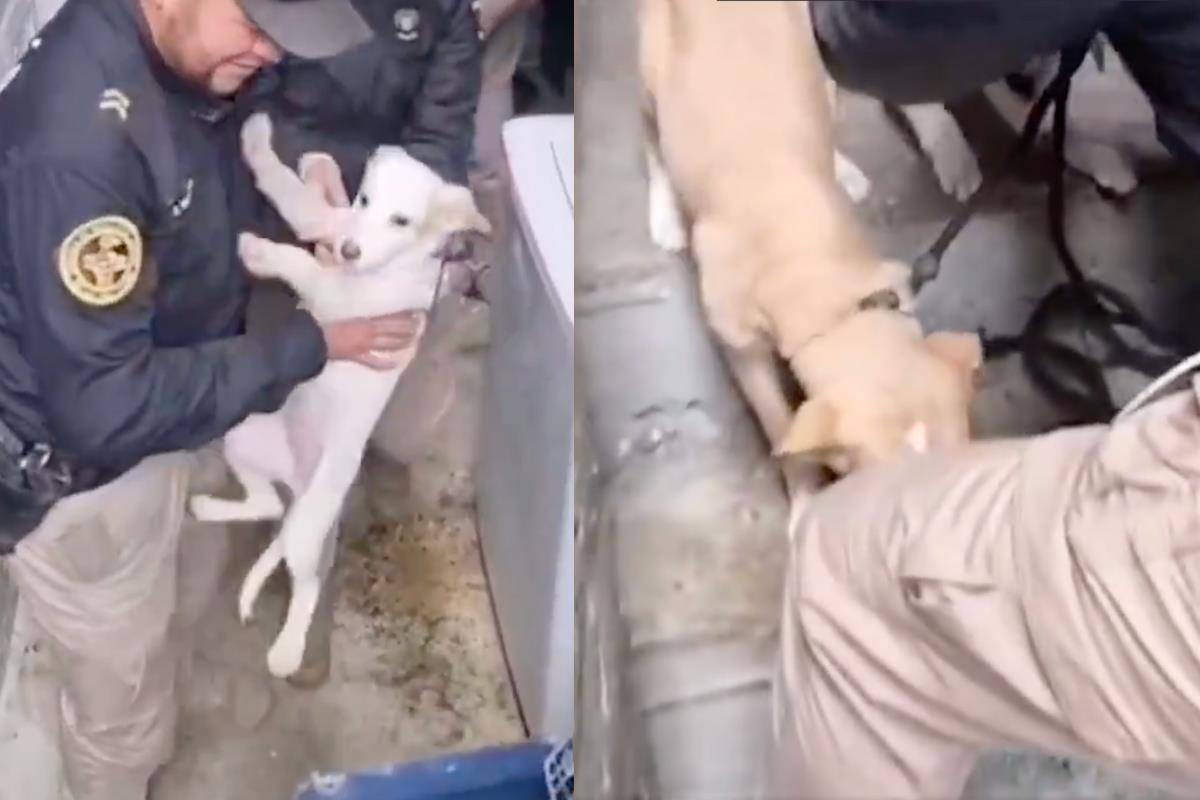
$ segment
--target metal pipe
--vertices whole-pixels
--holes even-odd
[[[747,796],[756,782],[768,739],[768,686],[773,659],[785,549],[786,504],[779,478],[711,340],[696,293],[692,266],[659,253],[648,241],[635,49],[633,0],[580,0],[579,88],[576,171],[581,188],[576,213],[576,417],[594,448],[594,483],[585,505],[577,566],[580,612],[579,794],[590,798]],[[645,756],[645,773],[638,776],[638,754]],[[637,754],[620,749],[634,741]],[[603,641],[599,632],[625,641]],[[623,698],[630,708],[613,708]]]

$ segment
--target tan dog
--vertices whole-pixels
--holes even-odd
[[[804,3],[741,3],[694,0],[640,0],[641,68],[646,92],[652,235],[661,246],[680,250],[688,240],[699,267],[703,304],[738,383],[779,454],[804,454],[842,473],[909,448],[918,450],[967,440],[972,378],[981,361],[980,341],[974,334],[938,333],[925,337],[910,311],[909,267],[881,259],[870,246],[847,197],[836,180],[827,83]],[[774,353],[784,356],[809,398],[794,415],[775,370]]]

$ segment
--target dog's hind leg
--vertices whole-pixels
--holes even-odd
[[[251,521],[279,519],[283,514],[284,506],[272,482],[276,480],[289,481],[293,470],[291,449],[279,419],[273,415],[255,415],[248,418],[226,435],[223,445],[225,458],[231,470],[243,488],[246,496],[241,500],[230,500],[209,495],[196,495],[190,498],[189,505],[194,518],[207,522]]]
[[[259,594],[268,579],[283,559],[284,550],[281,538],[277,536],[268,546],[254,563],[244,579],[239,595],[238,606],[240,620],[244,623],[250,622],[253,615],[253,607]]]
[[[320,595],[327,537],[334,529],[342,504],[359,467],[360,460],[337,453],[326,453],[317,467],[307,489],[297,498],[289,512],[279,536],[285,561],[292,579],[291,596],[284,625],[268,653],[268,668],[275,677],[286,677],[295,673],[302,663],[308,631]]]

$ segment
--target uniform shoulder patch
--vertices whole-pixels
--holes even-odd
[[[136,225],[126,218],[119,216],[104,216],[83,223],[66,236],[59,249],[58,260],[59,275],[70,294],[83,304],[93,307],[107,307],[122,301],[133,292],[142,269],[143,247],[141,235]]]

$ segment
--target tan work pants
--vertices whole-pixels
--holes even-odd
[[[781,647],[773,700],[775,741],[768,794],[771,798],[958,798],[979,754],[992,747],[1017,746],[1082,757],[1183,796],[1195,796],[1200,786],[1200,414],[1194,390],[1167,399],[1118,426],[1067,431],[1031,440],[978,445],[959,453],[921,459],[849,478],[818,496],[795,532],[783,603]]]
[[[191,454],[170,454],[149,458],[110,484],[56,503],[42,524],[17,546],[7,565],[18,587],[20,600],[54,659],[60,686],[57,720],[45,720],[58,734],[68,785],[75,800],[144,800],[151,774],[171,757],[179,706],[176,677],[191,655],[187,637],[213,597],[225,559],[227,542],[223,528],[185,520],[185,501],[197,462]]]

